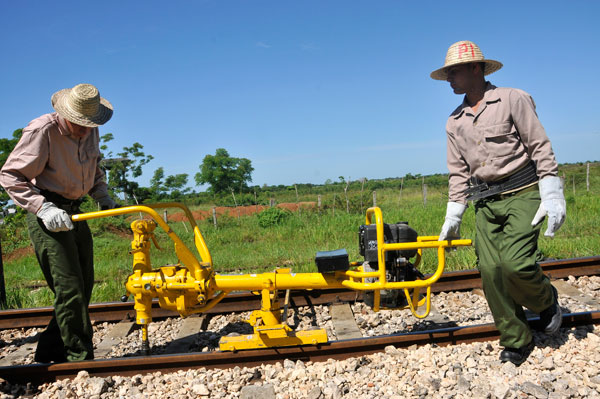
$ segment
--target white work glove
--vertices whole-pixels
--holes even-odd
[[[439,237],[440,241],[451,239],[460,239],[460,226],[462,219],[464,213],[467,208],[467,206],[457,202],[447,202],[447,210],[444,223]]]
[[[116,202],[109,196],[107,195],[97,199],[97,201],[101,210],[106,210],[115,208],[117,206]]]
[[[67,212],[57,207],[51,202],[45,202],[37,212],[36,216],[40,218],[48,230],[52,232],[58,232],[72,230],[74,227],[70,217]]]
[[[553,237],[555,232],[559,229],[564,222],[566,217],[566,204],[563,192],[563,186],[560,177],[556,176],[543,177],[539,182],[539,190],[541,199],[541,203],[531,223],[534,226],[541,222],[547,214],[548,216],[548,225],[544,235],[549,237]]]

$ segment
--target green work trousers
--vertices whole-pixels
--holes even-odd
[[[550,281],[543,273],[538,263],[540,256],[538,249],[538,241],[541,225],[531,226],[531,222],[540,204],[540,196],[536,185],[511,195],[500,195],[482,199],[475,203],[476,221],[476,234],[475,247],[485,295],[496,325],[500,333],[500,344],[505,347],[518,348],[525,346],[531,341],[532,337],[523,307],[527,308],[535,313],[539,313],[552,305],[554,300]]]
[[[31,213],[27,214],[27,223],[31,240],[39,263],[48,285],[55,295],[53,317],[47,327],[42,333],[37,346],[36,357],[37,361],[72,361],[93,359],[92,327],[89,315],[88,307],[91,297],[94,279],[93,258],[93,241],[87,222],[74,222],[74,229],[66,232],[49,232],[41,220]]]

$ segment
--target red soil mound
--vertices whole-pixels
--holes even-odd
[[[261,212],[263,210],[268,208],[268,206],[262,205],[248,205],[250,206],[227,207],[215,207],[215,211],[218,219],[221,216],[226,215],[230,217],[246,216]],[[286,209],[293,212],[298,210],[299,208],[306,209],[310,209],[316,207],[316,202],[302,202],[298,203],[285,203],[277,204],[276,207]],[[212,211],[194,211],[192,214],[195,220],[203,220],[208,218],[212,218]],[[183,212],[176,212],[168,215],[168,221],[181,221],[185,220],[185,216]]]

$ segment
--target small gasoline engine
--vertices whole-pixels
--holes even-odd
[[[417,255],[417,248],[408,250],[401,250],[389,251],[385,253],[385,262],[386,278],[388,282],[414,281],[426,277],[409,260]],[[364,257],[363,270],[369,272],[379,270],[377,239],[377,226],[374,224],[360,225],[358,234],[360,255]],[[383,223],[384,242],[387,244],[417,242],[418,233],[405,222],[398,222],[394,224]],[[381,300],[380,304],[382,308],[401,308],[407,306],[407,299],[400,290],[393,289],[391,290],[380,290]],[[372,307],[374,300],[374,291],[365,291],[364,300],[366,304]],[[366,278],[365,283],[376,282],[376,278]]]

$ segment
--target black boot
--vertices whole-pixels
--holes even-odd
[[[527,358],[533,349],[534,345],[533,339],[530,343],[520,348],[514,348],[506,347],[500,354],[500,359],[503,363],[509,361],[518,366],[524,362]]]
[[[558,294],[556,288],[552,286],[554,297],[554,303],[548,308],[544,310],[540,313],[540,324],[543,332],[547,334],[555,334],[559,329],[562,323],[562,311],[559,305],[558,300]]]
[[[55,318],[53,318],[45,330],[40,333],[38,337],[38,342],[34,358],[34,362],[45,363],[49,363],[53,362],[58,363],[66,362],[64,346]]]

